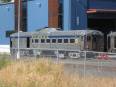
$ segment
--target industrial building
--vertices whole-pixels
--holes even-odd
[[[35,31],[42,28],[47,27],[61,28],[62,30],[67,31],[71,30],[90,29],[94,29],[102,31],[105,35],[112,31],[115,31],[116,29],[116,0],[22,0],[20,4],[21,4],[21,8],[20,13],[21,17],[20,18],[20,30],[23,31],[29,31],[27,32]],[[8,44],[9,42],[9,38],[6,37],[9,33],[18,31],[17,30],[18,22],[18,0],[15,0],[15,2],[9,3],[1,3],[0,6],[0,44]]]

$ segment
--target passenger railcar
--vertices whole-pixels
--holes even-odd
[[[25,49],[25,52],[21,52],[23,53],[21,54],[27,54],[27,52],[30,54],[32,53],[32,54],[36,55],[36,54],[40,55],[42,53],[49,54],[50,52],[51,51],[47,52],[45,51],[47,50],[55,50],[60,49],[58,50],[72,51],[70,50],[75,51],[79,51],[77,50],[82,51],[82,50],[97,51],[103,51],[104,49],[104,45],[103,40],[104,42],[104,36],[102,32],[95,30],[79,30],[65,31],[61,31],[54,28],[47,28],[36,32],[20,32],[20,49],[24,51]],[[12,54],[16,54],[17,52],[17,48],[18,42],[17,44],[18,40],[17,42],[18,34],[16,33],[14,34],[12,34],[10,38],[11,48],[11,52]],[[30,50],[31,51],[26,51],[26,49]]]
[[[115,52],[116,54],[116,32],[110,32],[107,36],[107,48],[109,52]]]

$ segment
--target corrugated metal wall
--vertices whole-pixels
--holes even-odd
[[[88,3],[88,7],[90,8],[103,9],[116,9],[116,0],[89,0]]]
[[[63,8],[63,12],[64,10],[63,15],[63,20],[64,22],[63,25],[64,23],[63,28],[65,31],[69,30],[73,30],[86,29],[87,27],[87,16],[86,12],[87,8],[87,0],[64,0],[63,4],[64,2],[63,6],[64,4]]]
[[[75,30],[86,29],[87,27],[87,13],[86,15],[87,7],[87,0],[71,0],[71,30]]]

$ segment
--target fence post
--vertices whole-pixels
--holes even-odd
[[[35,49],[34,48],[34,54],[36,60],[37,58],[37,53]]]
[[[59,60],[59,57],[58,48],[56,54],[57,52],[57,64]]]
[[[19,49],[16,54],[16,59],[19,60],[20,58],[20,49]]]
[[[100,62],[98,58],[97,57],[98,65],[98,69],[97,69],[99,73],[100,71]]]
[[[86,66],[87,54],[85,50],[84,55],[85,53],[84,62],[84,80],[86,76]]]

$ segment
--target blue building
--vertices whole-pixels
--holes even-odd
[[[20,27],[22,31],[29,31],[27,32],[35,31],[38,29],[46,27],[58,27],[65,31],[83,29],[88,29],[86,28],[92,29],[96,29],[101,31],[105,33],[105,35],[111,31],[115,31],[116,29],[116,0],[24,0],[22,1],[21,2],[22,9],[21,14],[21,22],[22,20]],[[0,4],[0,20],[1,18],[0,25],[0,35],[1,33],[0,40],[0,44],[8,44],[10,39],[6,38],[6,31],[12,31],[16,32],[17,30],[17,12],[18,0],[15,0],[15,3]]]
[[[1,45],[6,44],[10,43],[9,42],[9,38],[6,37],[6,31],[10,31],[14,30],[14,25],[15,27],[14,23],[15,25],[14,20],[14,15],[15,17],[14,12],[14,4],[12,3],[8,3],[6,4],[0,4],[0,45],[3,44]]]
[[[48,0],[34,0],[26,2],[28,3],[27,9],[28,7],[27,15],[28,13],[27,18],[27,30],[30,31],[35,31],[40,28],[47,27],[48,27]]]

